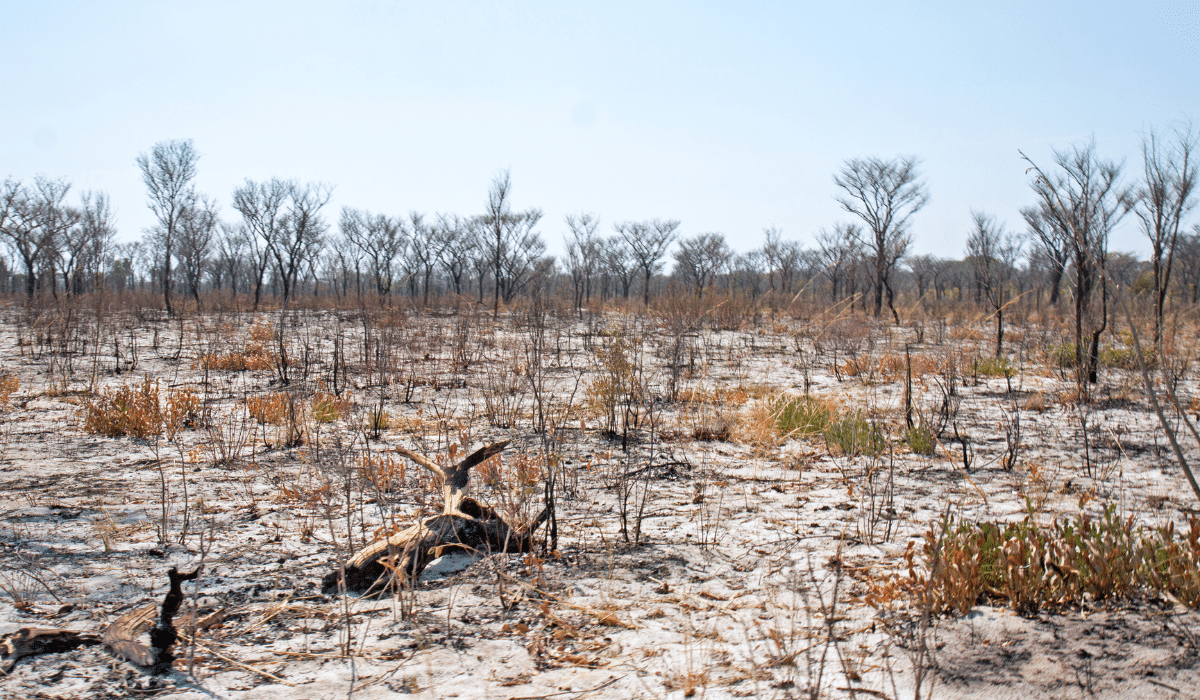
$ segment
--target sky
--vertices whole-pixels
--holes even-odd
[[[492,177],[508,168],[515,208],[538,207],[545,213],[538,228],[553,254],[562,253],[565,215],[585,211],[598,213],[605,234],[619,221],[678,218],[682,236],[719,231],[738,252],[761,246],[768,225],[811,248],[818,232],[850,217],[836,203],[833,176],[848,158],[918,156],[931,200],[912,220],[913,252],[960,258],[974,209],[986,211],[1019,231],[1021,207],[1033,202],[1023,154],[1047,168],[1055,151],[1094,139],[1099,155],[1123,162],[1130,181],[1140,174],[1142,136],[1192,118],[1200,128],[1200,1],[967,3],[961,2],[419,2],[72,2],[0,0],[0,65],[5,66],[0,112],[0,176],[28,180],[40,174],[73,182],[73,192],[104,190],[116,209],[120,240],[133,240],[154,223],[134,159],[161,141],[190,138],[201,155],[196,187],[222,204],[223,217],[236,221],[230,193],[246,179],[291,178],[335,186],[327,214],[333,232],[343,205],[391,214],[481,213]],[[1113,236],[1112,248],[1145,254],[1148,248],[1130,217]]]

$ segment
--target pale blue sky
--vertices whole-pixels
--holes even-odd
[[[4,67],[0,135],[0,177],[30,178],[40,172],[111,193],[125,241],[152,223],[134,160],[159,140],[191,137],[201,154],[198,187],[221,202],[228,219],[230,190],[245,178],[292,177],[335,184],[330,223],[344,204],[391,213],[480,212],[490,180],[499,169],[511,167],[516,207],[538,206],[546,212],[540,230],[554,252],[560,252],[564,214],[584,210],[600,213],[606,233],[617,220],[678,217],[685,235],[719,230],[741,251],[762,244],[762,227],[774,225],[810,246],[818,229],[845,217],[834,201],[832,175],[844,159],[856,156],[920,155],[933,199],[913,221],[916,251],[959,257],[973,208],[982,208],[1019,228],[1018,208],[1032,201],[1018,148],[1048,166],[1051,149],[1094,137],[1102,154],[1127,161],[1128,176],[1140,170],[1140,134],[1188,116],[1200,122],[1200,2],[841,3],[561,2],[0,2],[0,62]],[[1116,237],[1115,248],[1145,250],[1131,224]]]

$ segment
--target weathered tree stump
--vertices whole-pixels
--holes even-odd
[[[154,620],[154,605],[148,605],[133,610],[123,615],[105,629],[101,639],[118,656],[141,666],[149,668],[153,675],[162,675],[168,673],[175,658],[171,650],[179,636],[173,621],[183,600],[182,581],[197,579],[199,568],[190,573],[180,574],[174,566],[168,572],[170,588],[164,599],[158,617]],[[148,646],[136,639],[149,628],[150,642]]]
[[[411,582],[416,580],[431,560],[451,550],[459,549],[476,553],[527,552],[531,550],[534,530],[549,517],[548,507],[526,528],[518,530],[503,520],[493,509],[485,507],[466,495],[470,469],[498,454],[510,443],[506,440],[488,445],[473,453],[454,466],[446,468],[423,456],[402,448],[397,448],[397,452],[439,476],[443,482],[444,505],[442,514],[430,517],[385,539],[372,543],[355,554],[344,566],[344,581],[347,591],[371,591],[392,571]],[[337,591],[342,579],[343,567],[339,567],[323,578],[323,589],[326,593]]]

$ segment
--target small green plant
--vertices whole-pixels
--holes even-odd
[[[973,373],[982,376],[1013,378],[1016,374],[1016,369],[1011,360],[1006,357],[988,357],[986,358],[976,358],[973,364]]]
[[[1065,369],[1074,367],[1076,363],[1076,359],[1075,346],[1070,343],[1062,343],[1048,347],[1046,351],[1048,363],[1056,368]]]
[[[929,456],[935,455],[938,442],[936,431],[925,422],[921,421],[906,429],[905,434],[905,442],[914,453]]]
[[[844,414],[839,418],[830,422],[823,433],[828,447],[836,446],[846,456],[868,455],[879,455],[886,447],[886,441],[880,429],[858,413]]]
[[[312,398],[311,414],[313,419],[319,423],[333,423],[348,413],[353,405],[349,398],[344,398],[322,391],[317,391]]]
[[[1136,356],[1131,349],[1122,347],[1111,347],[1100,350],[1098,360],[1100,365],[1108,368],[1131,369],[1137,369],[1138,367]]]
[[[788,437],[807,437],[824,434],[831,421],[833,413],[827,405],[819,400],[809,396],[801,397],[785,397],[776,400],[772,408],[779,432]]]

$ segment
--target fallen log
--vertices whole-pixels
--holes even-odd
[[[183,600],[182,581],[196,579],[199,569],[187,574],[179,574],[174,566],[168,572],[170,588],[163,601],[161,611],[153,602],[127,612],[105,628],[99,637],[94,633],[50,628],[22,628],[0,640],[0,675],[7,675],[19,659],[28,656],[66,651],[85,645],[104,644],[118,657],[149,668],[154,675],[161,675],[168,672],[174,659],[171,648],[179,638],[174,619]],[[213,626],[223,621],[226,613],[222,610],[196,622],[190,614],[181,619],[181,624],[188,632]],[[137,639],[146,631],[150,631],[150,645],[145,644]]]
[[[96,635],[87,632],[47,628],[22,628],[0,641],[0,676],[9,674],[17,661],[21,658],[28,656],[68,651],[81,646],[98,644],[101,640]]]
[[[444,467],[421,455],[402,448],[395,451],[439,476],[443,486],[444,504],[442,514],[427,518],[389,537],[370,544],[358,552],[346,563],[324,577],[322,587],[326,593],[336,592],[343,583],[347,591],[368,592],[382,584],[391,572],[409,582],[415,581],[433,558],[457,549],[475,553],[526,552],[531,551],[535,529],[550,516],[548,507],[530,524],[522,528],[513,527],[490,508],[483,506],[467,495],[470,469],[501,452],[510,442],[506,440],[485,446],[452,467]]]

